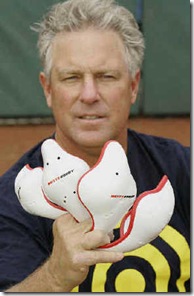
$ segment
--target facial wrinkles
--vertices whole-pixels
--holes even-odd
[[[69,66],[76,65],[81,69],[93,71],[97,68],[105,66],[108,60],[112,59],[113,61],[119,54],[119,60],[126,63],[125,55],[125,51],[123,43],[119,36],[113,31],[101,31],[89,29],[88,30],[76,32],[71,32],[67,33],[63,32],[58,34],[55,38],[52,48],[52,53],[53,65],[55,65],[57,60],[65,60],[69,62]],[[103,34],[106,42],[102,42],[102,36]],[[109,50],[107,54],[107,46],[109,46]],[[87,62],[87,65],[84,63]],[[79,43],[77,42],[79,39]]]
[[[92,34],[88,32],[80,32],[79,36],[75,34],[65,36],[58,39],[54,47],[52,79],[55,80],[53,84],[55,89],[55,100],[60,100],[60,103],[56,103],[61,106],[60,114],[64,113],[73,120],[74,116],[87,115],[89,114],[94,115],[111,116],[106,123],[107,133],[113,134],[110,125],[114,123],[118,126],[116,121],[123,122],[122,118],[117,120],[119,108],[124,110],[128,109],[126,82],[128,85],[129,71],[125,60],[123,57],[123,45],[120,40],[115,34],[114,38],[108,34],[103,34],[103,41],[101,33],[94,31]],[[78,75],[78,80],[74,80],[67,83],[62,81],[66,75]],[[116,75],[117,79],[113,81],[104,79],[104,74]],[[80,91],[82,95],[81,97],[90,98],[90,100],[80,101]],[[95,99],[91,100],[91,89]],[[64,122],[66,116],[61,115],[61,119]],[[105,131],[99,129],[102,133]]]
[[[79,81],[70,82],[67,87],[63,88],[63,86],[58,86],[58,94],[60,96],[62,102],[58,104],[65,104],[67,108],[66,109],[74,116],[93,115],[104,116],[108,116],[111,110],[118,108],[118,102],[115,101],[121,100],[120,95],[122,95],[122,90],[120,93],[120,89],[122,89],[122,84],[115,87],[111,95],[111,84],[101,81],[101,73],[93,74],[91,69],[87,74],[83,74],[82,71],[76,71],[76,76],[78,72],[80,76]],[[55,98],[58,100],[59,96]],[[69,87],[71,90],[69,93]]]

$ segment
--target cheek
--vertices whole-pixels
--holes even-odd
[[[112,93],[111,98],[111,102],[112,108],[119,114],[123,114],[124,117],[124,114],[128,114],[130,109],[131,103],[131,93],[129,89],[123,88],[118,88]]]
[[[68,93],[69,92],[64,91],[64,89],[60,87],[54,87],[52,93],[52,108],[56,110],[57,109],[60,113],[60,111],[64,111],[63,112],[68,109],[68,105],[71,101],[69,96]]]

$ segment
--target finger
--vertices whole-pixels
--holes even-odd
[[[108,233],[108,235],[110,239],[110,241],[113,241],[114,240],[114,236],[113,229],[112,231]]]
[[[93,225],[92,218],[89,218],[83,221],[78,223],[78,226],[83,233],[86,233],[91,231]]]
[[[121,252],[113,252],[107,251],[95,250],[91,257],[91,261],[92,265],[98,263],[113,263],[122,260],[124,258],[124,254]]]
[[[60,216],[54,221],[53,226],[53,231],[54,233],[58,231],[57,230],[61,229],[62,230],[67,229],[65,228],[70,229],[76,224],[75,218],[74,220],[73,216],[68,213]]]
[[[65,225],[68,223],[68,224],[70,223],[74,223],[74,225],[76,221],[75,220],[71,214],[70,213],[66,213],[60,216],[56,219],[55,219],[54,223],[56,224],[57,222],[62,223]]]
[[[86,250],[90,250],[95,249],[106,244],[110,243],[110,236],[103,231],[101,230],[94,230],[85,234],[85,235],[82,242],[82,247]]]
[[[65,226],[62,228],[68,228],[70,229],[76,227],[82,232],[84,233],[90,231],[92,228],[92,219],[90,218],[87,219],[82,222],[77,222],[73,216],[71,214],[67,213],[67,214],[62,215],[57,218],[54,223],[54,227],[56,225],[61,225]]]
[[[124,258],[124,254],[120,252],[114,252],[98,250],[93,250],[89,251],[77,253],[75,257],[77,257],[76,259],[79,264],[85,266],[89,266],[94,265],[98,263],[114,263],[123,259]]]

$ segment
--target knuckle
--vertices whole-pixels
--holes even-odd
[[[72,255],[71,260],[72,266],[76,267],[75,268],[79,266],[80,262],[78,261],[80,261],[79,258],[79,254],[77,253],[73,254]]]
[[[88,259],[86,255],[85,257],[83,253],[75,252],[77,253],[72,254],[71,261],[71,265],[72,263],[73,269],[74,269],[82,271],[86,271],[88,264]]]
[[[94,230],[93,234],[95,235],[96,239],[96,241],[101,242],[103,239],[104,235],[102,231],[100,230]]]
[[[95,234],[97,239],[100,245],[101,244],[105,244],[110,242],[110,239],[108,235],[106,234],[101,230],[95,230]]]

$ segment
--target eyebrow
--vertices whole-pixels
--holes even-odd
[[[65,75],[79,74],[79,75],[83,74],[83,71],[79,69],[74,68],[62,69],[57,68],[56,71],[56,72],[58,76],[59,77],[63,77]],[[97,73],[97,75],[106,73],[111,74],[118,76],[121,73],[118,70],[114,69],[105,68],[101,68],[101,69],[96,70],[94,74],[96,75]]]
[[[81,73],[79,74],[83,73],[81,71],[77,69],[69,68],[70,69],[66,69],[60,70],[62,69],[56,69],[56,72],[58,76],[68,75],[71,74],[76,74],[74,73],[78,74]]]

